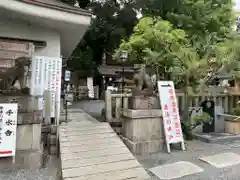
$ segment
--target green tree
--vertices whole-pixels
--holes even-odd
[[[145,17],[147,18],[142,18],[136,26],[133,34],[128,41],[123,41],[116,53],[115,56],[118,57],[121,50],[127,50],[129,53],[129,60],[135,63],[144,63],[149,66],[156,68],[159,73],[159,78],[167,80],[175,80],[176,84],[183,87],[184,83],[180,82],[187,77],[187,82],[185,80],[185,85],[188,82],[193,85],[198,83],[198,81],[203,74],[200,67],[207,64],[207,61],[204,59],[200,59],[196,51],[191,45],[184,30],[174,28],[172,24],[166,21],[159,18]]]
[[[208,66],[207,59],[201,59],[196,50],[190,43],[184,30],[179,29],[175,28],[169,21],[163,20],[159,18],[146,17],[142,18],[136,26],[133,34],[128,41],[123,41],[119,48],[116,52],[115,56],[119,58],[119,53],[123,50],[127,50],[129,54],[129,60],[138,63],[144,63],[149,66],[156,68],[160,75],[160,79],[165,80],[174,80],[175,84],[180,88],[184,89],[185,99],[185,106],[184,119],[188,122],[188,102],[189,92],[193,91],[200,83],[200,80],[206,75],[205,73]]]
[[[232,0],[174,0],[147,0],[147,4],[144,7],[142,11],[144,15],[159,16],[166,20],[171,22],[175,28],[179,28],[184,30],[187,34],[191,44],[195,46],[198,53],[201,57],[205,56],[212,48],[211,46],[216,44],[216,43],[225,41],[228,38],[232,31],[232,26],[234,22],[233,4]]]
[[[99,1],[84,1],[78,0],[79,5],[84,8],[91,9],[94,17],[88,30],[85,34],[82,40],[74,51],[72,55],[72,60],[68,62],[68,67],[75,69],[82,69],[92,71],[96,69],[102,62],[102,57],[105,52],[107,59],[111,59],[113,54],[115,50],[119,45],[122,39],[127,38],[132,34],[133,29],[137,22],[137,19],[135,9],[135,5],[131,0],[127,3],[119,2],[115,0]],[[77,1],[72,0],[67,2],[72,5]]]

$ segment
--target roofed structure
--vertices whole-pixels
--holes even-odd
[[[19,0],[26,3],[35,5],[49,8],[63,11],[73,13],[84,15],[91,15],[91,13],[89,11],[82,9],[78,7],[72,6],[69,5],[56,0]]]

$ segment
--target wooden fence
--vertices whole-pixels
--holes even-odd
[[[200,106],[201,102],[209,98],[213,99],[215,103],[217,106],[221,106],[224,110],[225,113],[231,112],[231,111],[236,105],[238,100],[239,102],[240,98],[240,93],[230,93],[226,94],[222,93],[216,93],[216,92],[213,94],[206,94],[196,95],[189,97],[189,107],[193,107]],[[120,122],[120,110],[122,107],[124,108],[128,108],[128,99],[133,95],[130,93],[121,94],[117,93],[114,93],[110,91],[106,91],[105,94],[105,116],[107,121],[110,122]],[[176,93],[178,102],[179,112],[182,112],[184,108],[185,104],[184,99],[184,94],[182,93]],[[123,107],[122,105],[122,97],[123,98]]]

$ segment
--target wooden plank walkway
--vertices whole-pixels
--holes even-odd
[[[60,152],[62,172],[62,176],[63,180],[149,180],[150,178],[147,173],[131,153],[125,145],[117,135],[112,129],[108,123],[103,123],[96,121],[89,120],[89,115],[82,112],[80,116],[77,112],[74,120],[70,122],[59,127],[59,134]],[[79,118],[79,121],[76,120]]]

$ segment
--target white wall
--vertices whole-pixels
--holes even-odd
[[[25,39],[33,40],[46,41],[48,45],[44,48],[36,48],[34,54],[32,55],[37,56],[41,56],[60,57],[61,55],[60,34],[56,31],[49,29],[43,28],[33,25],[31,25],[26,22],[22,22],[16,21],[17,22],[9,21],[2,21],[1,19],[0,24],[0,37],[18,38]]]

